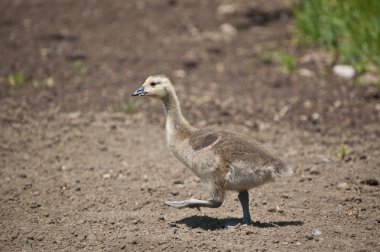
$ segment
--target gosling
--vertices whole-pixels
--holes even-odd
[[[221,206],[224,200],[226,190],[237,191],[239,200],[243,210],[243,217],[242,224],[253,224],[249,210],[249,197],[248,190],[274,180],[282,174],[292,175],[292,170],[284,162],[264,149],[259,143],[246,136],[225,130],[210,128],[197,129],[191,126],[182,115],[178,99],[170,80],[166,77],[161,75],[157,75],[148,77],[141,87],[134,92],[131,96],[147,96],[160,99],[163,103],[166,116],[166,142],[171,152],[206,184],[210,196],[208,200],[190,199],[182,201],[165,201],[166,205],[177,208],[198,208],[202,207],[217,208]]]

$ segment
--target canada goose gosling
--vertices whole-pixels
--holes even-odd
[[[252,223],[249,208],[249,197],[248,190],[261,185],[267,182],[272,181],[282,173],[291,173],[291,169],[282,161],[268,152],[258,143],[242,135],[224,130],[210,128],[198,129],[191,126],[182,115],[177,96],[171,83],[167,77],[159,75],[148,77],[144,84],[133,93],[132,96],[147,96],[160,99],[163,103],[166,116],[166,140],[169,148],[174,155],[189,168],[206,184],[210,196],[209,200],[190,199],[182,201],[166,201],[165,204],[176,208],[198,208],[203,207],[216,208],[221,206],[223,202],[226,190],[230,190],[239,192],[238,197],[243,209],[243,223],[248,224]]]

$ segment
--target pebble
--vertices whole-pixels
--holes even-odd
[[[371,186],[377,186],[379,185],[379,181],[376,179],[370,178],[372,179],[367,179],[363,180],[359,183],[364,184]]]
[[[310,170],[310,174],[313,175],[319,175],[320,173],[320,172],[316,167],[312,167]]]
[[[322,234],[320,230],[320,229],[317,228],[313,230],[312,233],[313,236],[320,236]]]
[[[112,176],[108,173],[104,174],[101,176],[105,179],[107,179],[111,177]]]
[[[307,240],[311,240],[315,237],[312,235],[305,235],[305,238],[309,239]]]
[[[237,6],[230,4],[222,4],[217,7],[217,11],[218,15],[222,15],[220,16],[231,14],[236,12],[237,10]]]
[[[338,76],[342,77],[346,79],[352,79],[355,75],[355,71],[353,67],[349,65],[335,65],[333,68],[333,72]]]
[[[184,184],[184,181],[180,180],[176,180],[172,183],[175,185],[180,185]]]
[[[350,185],[349,187],[348,183],[344,182],[340,182],[342,183],[338,183],[337,188],[339,189],[343,189],[344,190],[349,189]]]
[[[220,26],[220,29],[225,38],[229,40],[235,37],[236,37],[237,33],[237,29],[232,25],[228,23],[225,23]]]
[[[37,203],[31,203],[33,204],[29,207],[33,209],[41,207],[41,204]]]
[[[76,248],[81,249],[83,249],[85,247],[85,243],[80,242],[76,244]]]

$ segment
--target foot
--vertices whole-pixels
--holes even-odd
[[[205,200],[191,199],[187,199],[189,200],[179,201],[168,201],[164,202],[166,205],[180,209],[183,208],[187,207],[190,208],[197,208],[204,207],[215,208],[221,206],[222,202],[214,200]]]
[[[253,224],[253,221],[246,221],[238,222],[230,221],[226,221],[224,224],[224,226],[228,229],[234,229],[242,227],[248,226]]]

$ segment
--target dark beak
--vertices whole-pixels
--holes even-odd
[[[141,87],[137,89],[137,90],[133,92],[132,96],[142,96],[146,95],[147,92],[144,91],[144,87],[142,85]]]

